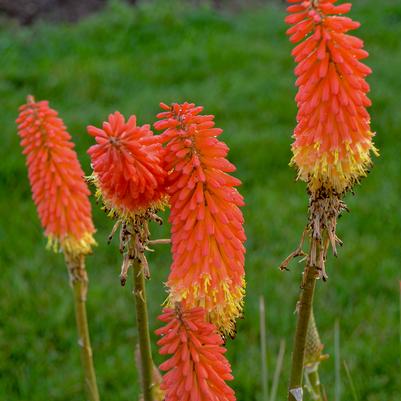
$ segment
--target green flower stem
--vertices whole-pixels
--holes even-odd
[[[152,401],[154,400],[152,388],[153,388],[153,364],[151,351],[147,305],[146,300],[146,295],[144,269],[143,265],[139,259],[135,258],[133,262],[133,277],[134,285],[133,294],[135,299],[137,327],[139,342],[141,370],[140,368],[143,397],[144,401]]]
[[[309,257],[304,271],[303,284],[301,291],[300,299],[297,306],[297,324],[294,338],[291,369],[288,396],[288,401],[302,401],[302,383],[304,364],[304,358],[308,326],[312,311],[313,300],[316,283],[316,268],[310,265]]]
[[[73,290],[75,307],[76,322],[78,334],[78,344],[80,348],[81,360],[84,373],[85,386],[88,397],[90,401],[99,401],[99,396],[94,365],[88,325],[86,306],[86,301],[88,285],[88,280],[84,262],[84,256],[81,256],[73,258],[66,257],[66,261]]]

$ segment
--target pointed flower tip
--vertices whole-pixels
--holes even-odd
[[[202,306],[207,310],[209,319],[226,335],[235,335],[235,320],[241,316],[244,293],[244,247],[245,235],[243,225],[244,220],[240,208],[243,204],[243,198],[235,187],[240,185],[240,181],[228,174],[236,169],[226,158],[229,148],[217,138],[223,130],[215,128],[214,116],[200,114],[203,108],[190,103],[173,103],[170,108],[170,112],[163,113],[162,119],[157,127],[165,130],[161,135],[166,143],[165,150],[165,170],[169,172],[167,179],[167,191],[170,196],[172,233],[172,247],[173,261],[168,281],[170,289],[170,305],[182,300],[188,308]]]
[[[363,41],[348,34],[348,31],[358,28],[360,24],[342,15],[350,11],[352,4],[335,5],[336,1],[331,0],[303,1],[291,0],[286,21],[293,26],[286,31],[293,43],[300,42],[294,49],[292,53],[297,64],[295,71],[298,89],[296,100],[298,106],[297,125],[294,133],[295,141],[292,147],[294,155],[292,161],[298,168],[300,178],[308,183],[310,191],[314,192],[325,186],[340,194],[349,189],[368,173],[371,163],[371,154],[377,152],[372,142],[373,134],[370,128],[370,117],[366,109],[372,104],[367,95],[369,88],[365,78],[372,70],[360,61],[369,55],[363,48]]]
[[[94,137],[97,143],[87,151],[91,158],[93,170],[92,180],[97,188],[97,196],[102,199],[106,209],[113,215],[126,219],[146,212],[149,208],[158,209],[162,208],[166,201],[164,185],[166,173],[163,168],[162,163],[163,148],[151,131],[149,125],[137,126],[136,117],[132,115],[127,122],[121,113],[116,112],[109,115],[108,121],[104,123],[102,128],[88,126],[88,133]]]
[[[47,101],[35,102],[33,96],[28,96],[27,103],[20,107],[20,113],[17,120],[18,130],[26,160],[33,197],[41,222],[49,241],[47,246],[55,250],[61,249],[67,254],[74,256],[90,253],[92,246],[96,245],[92,235],[95,231],[92,221],[88,189],[84,179],[84,174],[77,157],[71,138],[56,111],[50,108]]]
[[[156,334],[162,337],[158,342],[161,355],[172,355],[169,359],[160,366],[161,370],[165,371],[161,387],[166,393],[166,400],[173,401],[191,400],[204,401],[236,401],[235,393],[225,382],[233,379],[229,362],[224,355],[226,351],[223,345],[223,341],[214,325],[206,321],[206,311],[201,308],[194,308],[186,310],[177,305],[175,309],[164,309],[162,321],[166,323],[164,327],[160,328]]]

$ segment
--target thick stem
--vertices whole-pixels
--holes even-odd
[[[314,292],[316,283],[316,269],[314,266],[310,266],[309,257],[305,269],[300,299],[297,306],[297,323],[293,346],[291,370],[289,386],[288,401],[302,401],[302,382],[304,363],[304,359],[307,331],[312,309]]]
[[[153,384],[153,364],[151,350],[149,328],[145,285],[144,268],[141,262],[136,257],[133,262],[133,269],[134,287],[133,294],[135,299],[137,327],[139,342],[140,356],[141,370],[140,368],[143,397],[144,401],[152,401],[154,400],[152,392]]]
[[[85,387],[90,401],[99,401],[99,396],[94,365],[88,325],[86,306],[86,298],[88,285],[88,281],[83,256],[76,258],[70,258],[66,257],[67,266],[69,271],[71,283],[73,288],[77,329],[78,333],[78,344],[80,348],[81,360],[84,372],[85,383]]]

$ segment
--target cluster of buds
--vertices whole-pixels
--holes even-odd
[[[371,154],[378,154],[371,139],[374,135],[370,128],[370,118],[367,108],[372,103],[367,96],[369,86],[365,79],[372,70],[360,61],[368,56],[360,39],[346,33],[359,27],[359,23],[341,15],[349,12],[352,4],[335,5],[336,0],[288,0],[291,4],[288,8],[287,23],[293,26],[287,30],[291,43],[299,43],[291,52],[297,64],[295,70],[297,90],[296,101],[298,106],[297,123],[294,133],[295,140],[292,146],[293,155],[292,162],[298,169],[298,177],[307,182],[310,195],[309,216],[309,230],[314,240],[310,256],[312,264],[318,268],[323,279],[327,277],[324,267],[324,261],[329,245],[336,254],[336,244],[341,243],[336,235],[336,224],[338,216],[346,208],[341,197],[366,175],[371,164]]]
[[[93,236],[95,231],[91,215],[91,207],[88,197],[90,193],[84,178],[84,174],[77,157],[71,138],[57,112],[50,107],[47,101],[36,102],[32,96],[28,96],[28,102],[20,107],[20,113],[17,122],[23,152],[26,156],[26,162],[35,205],[36,205],[41,222],[48,240],[48,247],[56,251],[61,250],[64,254],[67,262],[78,261],[85,255],[90,253],[95,243]]]
[[[159,139],[167,144],[165,148],[165,168],[168,172],[166,191],[170,195],[173,263],[168,281],[170,291],[169,302],[171,306],[180,301],[188,308],[199,307],[205,308],[209,319],[222,333],[233,336],[235,332],[235,320],[241,316],[245,285],[244,272],[245,236],[243,226],[243,217],[239,207],[244,205],[243,199],[235,187],[240,185],[240,180],[229,175],[235,168],[226,158],[228,147],[217,139],[223,130],[215,127],[214,116],[200,114],[203,108],[187,103],[169,106],[162,104],[163,112],[157,115],[162,120],[155,123],[155,129],[164,130]]]
[[[291,51],[298,65],[295,70],[298,92],[296,99],[298,107],[297,124],[294,134],[295,140],[292,147],[294,155],[293,162],[298,168],[300,178],[307,181],[311,192],[317,192],[324,186],[340,194],[349,189],[365,175],[371,163],[370,154],[375,151],[372,141],[373,134],[370,128],[370,118],[366,109],[371,103],[367,96],[370,87],[365,80],[372,70],[360,61],[368,56],[361,40],[348,34],[348,31],[358,28],[360,24],[340,15],[348,12],[352,5],[348,3],[336,7],[333,0],[323,0],[295,1],[291,0],[292,5],[288,9],[290,15],[286,18],[286,22],[293,25],[287,32],[292,43],[301,42]]]
[[[167,325],[159,329],[155,332],[162,337],[158,343],[162,355],[167,354],[172,356],[160,366],[161,371],[168,371],[164,376],[161,388],[165,391],[167,401],[235,401],[235,393],[225,382],[233,379],[230,365],[224,356],[225,350],[221,336],[218,334],[214,325],[206,321],[205,311],[202,307],[182,310],[178,303],[174,309],[165,309],[159,319]]]

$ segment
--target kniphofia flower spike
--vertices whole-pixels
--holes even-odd
[[[162,166],[163,148],[151,130],[149,125],[138,126],[134,115],[126,121],[122,113],[116,112],[109,115],[108,121],[103,123],[102,129],[92,126],[88,126],[88,133],[95,138],[97,143],[89,148],[88,153],[91,157],[93,172],[91,179],[97,189],[96,193],[97,197],[102,199],[105,209],[111,217],[117,218],[117,222],[112,232],[111,237],[121,222],[122,224],[120,235],[120,249],[124,256],[121,274],[121,284],[125,284],[127,272],[134,258],[140,259],[146,270],[146,277],[149,273],[144,253],[149,239],[148,221],[152,220],[160,222],[161,220],[156,214],[158,210],[162,209],[166,201],[164,185],[166,174]]]
[[[287,31],[292,43],[300,43],[291,51],[298,64],[295,70],[298,90],[296,100],[298,107],[297,124],[294,134],[295,140],[292,146],[293,154],[292,162],[297,166],[300,178],[307,182],[311,192],[315,192],[324,187],[339,194],[349,189],[365,175],[371,163],[371,152],[377,153],[372,142],[373,134],[370,127],[370,117],[366,109],[371,103],[367,96],[369,87],[365,79],[372,70],[360,61],[368,56],[360,39],[346,33],[359,27],[359,23],[341,15],[348,13],[351,8],[350,2],[335,6],[336,0],[288,0],[290,4],[286,22],[292,25]]]
[[[161,365],[160,369],[168,372],[163,376],[162,389],[166,391],[165,401],[235,401],[234,392],[225,382],[233,379],[230,365],[224,355],[226,351],[223,345],[223,341],[213,324],[206,322],[205,310],[199,307],[183,311],[178,305],[175,309],[165,309],[159,319],[167,324],[155,332],[162,337],[158,342],[161,354],[173,355]]]
[[[161,165],[161,160],[163,151],[162,147],[150,129],[150,125],[137,126],[136,117],[132,115],[126,122],[122,113],[116,112],[109,115],[108,121],[103,123],[102,129],[92,126],[88,126],[88,133],[95,138],[97,143],[88,150],[94,171],[93,180],[97,188],[97,196],[101,197],[107,210],[121,218],[132,218],[143,213],[150,208],[158,209],[163,204],[165,172]]]
[[[27,104],[20,107],[20,112],[17,122],[23,152],[26,156],[26,162],[34,200],[41,222],[49,241],[49,246],[56,250],[60,247],[67,256],[73,257],[90,253],[92,247],[95,243],[93,236],[95,230],[92,222],[88,188],[84,179],[84,174],[74,150],[74,146],[63,122],[58,116],[57,112],[50,108],[47,101],[34,102],[33,97],[29,96]]]
[[[166,190],[170,197],[171,212],[169,220],[172,225],[172,246],[173,262],[167,284],[170,290],[169,304],[173,305],[177,302],[182,302],[186,309],[199,306],[205,308],[211,321],[225,334],[233,335],[235,330],[235,320],[241,316],[244,292],[244,240],[243,217],[239,207],[243,205],[243,198],[235,188],[241,182],[227,173],[234,171],[235,167],[227,161],[228,147],[217,139],[223,130],[214,127],[213,115],[200,115],[203,108],[187,103],[170,105],[160,104],[164,111],[157,116],[162,120],[155,123],[155,128],[164,131],[160,136],[160,141],[166,143],[165,168],[168,173]]]
[[[140,370],[143,400],[154,400],[159,392],[153,377],[153,366],[149,336],[149,330],[146,297],[145,278],[149,277],[149,270],[145,252],[148,246],[150,233],[148,227],[148,220],[162,221],[156,214],[159,209],[163,208],[165,200],[165,193],[164,186],[166,173],[162,166],[163,148],[151,130],[149,125],[137,126],[136,117],[132,116],[126,121],[120,112],[109,115],[108,121],[104,123],[101,129],[89,125],[88,131],[95,139],[97,143],[87,150],[91,157],[93,170],[93,181],[97,188],[97,196],[102,198],[105,208],[117,221],[113,229],[113,234],[121,222],[120,241],[120,250],[123,255],[123,260],[120,278],[121,284],[125,285],[129,268],[133,269],[134,287],[133,294],[135,298],[138,338],[139,342]]]
[[[23,152],[26,156],[26,162],[34,200],[41,222],[49,241],[49,246],[55,250],[59,248],[63,251],[73,290],[81,356],[88,399],[92,401],[99,401],[99,397],[87,322],[86,302],[88,281],[85,265],[85,255],[91,252],[92,246],[96,244],[92,236],[95,230],[92,222],[88,188],[84,178],[84,174],[74,150],[74,146],[63,122],[58,116],[57,112],[50,108],[47,101],[34,102],[33,97],[29,96],[27,104],[21,106],[17,123]]]

